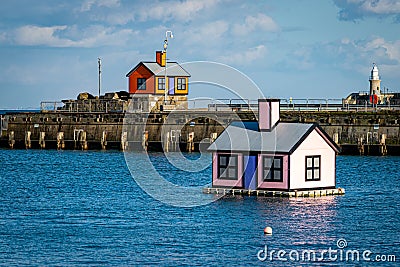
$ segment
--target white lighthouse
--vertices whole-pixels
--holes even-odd
[[[381,93],[380,89],[380,85],[381,79],[380,81],[379,71],[375,63],[373,63],[373,67],[371,71],[371,75],[369,80],[370,84],[370,95],[374,95],[374,94],[379,96]]]

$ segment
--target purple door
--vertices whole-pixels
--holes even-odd
[[[169,77],[168,93],[170,95],[174,95],[174,88],[175,86],[174,81],[175,81],[174,77]]]
[[[244,161],[244,165],[243,165],[245,169],[244,172],[244,188],[246,189],[255,190],[257,187],[256,182],[257,178],[256,176],[257,160],[257,156],[255,155],[251,155],[249,156],[245,156],[243,157]]]

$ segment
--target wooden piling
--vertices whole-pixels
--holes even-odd
[[[122,151],[126,151],[128,148],[128,134],[125,130],[123,133],[122,131],[121,138],[121,149]]]
[[[144,131],[142,135],[142,147],[146,152],[148,148],[148,131]]]
[[[39,145],[41,149],[45,149],[45,139],[46,133],[44,132],[40,132],[39,135]]]
[[[181,131],[179,130],[171,130],[170,138],[171,144],[171,150],[173,151],[177,151],[179,147],[179,144],[181,135]]]
[[[100,139],[101,146],[103,150],[106,150],[107,144],[107,133],[108,132],[104,131],[102,133],[101,141]]]
[[[83,150],[87,150],[88,148],[87,136],[86,131],[81,131],[79,135],[79,139],[81,148]]]
[[[387,155],[386,140],[386,134],[382,134],[380,140],[380,155],[384,156]]]
[[[10,131],[9,134],[9,140],[8,144],[9,142],[9,146],[12,150],[14,148],[15,142],[15,136],[14,131]]]
[[[57,150],[61,150],[65,148],[64,133],[65,132],[58,132],[57,135]]]
[[[164,143],[164,147],[163,147],[165,152],[169,152],[170,140],[170,133],[169,131],[165,133]]]
[[[189,152],[193,152],[194,150],[194,134],[195,136],[194,132],[190,132],[188,135],[187,140],[187,151]]]
[[[31,131],[26,131],[25,134],[25,147],[26,149],[30,149],[31,147]]]

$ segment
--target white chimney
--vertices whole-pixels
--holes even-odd
[[[262,131],[271,131],[276,125],[279,122],[280,118],[280,100],[278,99],[259,99],[258,102],[258,116],[259,130]]]

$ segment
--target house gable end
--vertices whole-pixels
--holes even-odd
[[[336,153],[339,153],[340,152],[340,148],[332,139],[318,124],[314,123],[308,130],[290,150],[290,154],[292,154],[301,144],[309,135],[315,128],[316,131],[325,141]]]
[[[127,77],[131,76],[133,72],[134,72],[141,66],[142,66],[148,70],[153,76],[155,74],[148,68],[147,68],[145,64],[142,64],[145,62],[141,62],[137,64],[131,71],[126,74],[126,78]]]
[[[340,148],[332,138],[318,125],[317,124],[316,130],[321,136],[332,148],[336,153],[340,153],[341,149]]]
[[[307,131],[298,141],[294,146],[292,146],[291,150],[290,148],[289,154],[292,154],[303,142],[316,127],[318,125],[314,124],[307,130]]]
[[[152,72],[143,64],[139,63],[128,76],[128,85],[129,93],[132,94],[154,94],[154,76]],[[142,88],[141,84],[141,82],[142,84],[144,79],[145,80],[145,84]],[[139,84],[139,79],[141,80]],[[139,88],[140,85],[140,90]]]
[[[297,190],[305,188],[334,188],[336,185],[335,172],[336,152],[318,131],[315,127],[297,148],[290,156],[290,171],[289,178],[290,190]],[[307,180],[307,158],[319,158],[318,165],[319,174],[317,175],[317,179],[312,178]],[[310,167],[314,168],[314,164]]]

